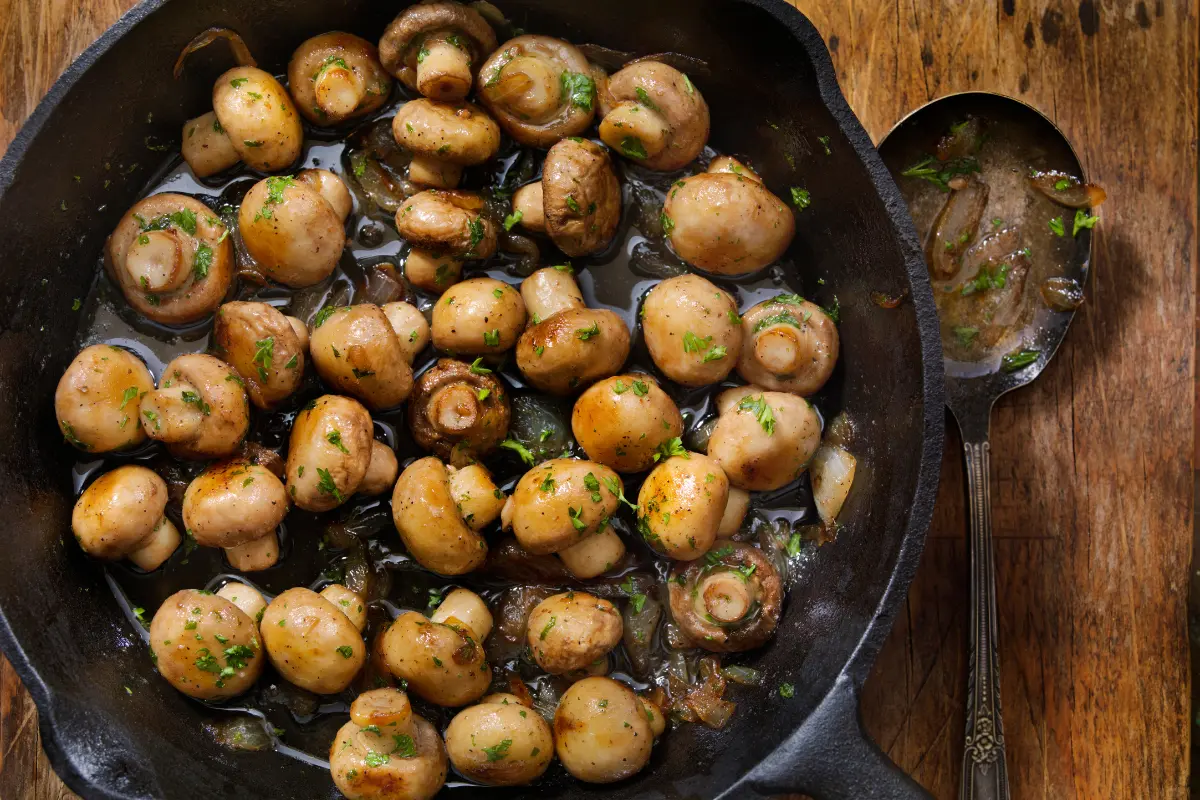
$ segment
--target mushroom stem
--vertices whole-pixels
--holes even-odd
[[[140,407],[143,429],[150,438],[169,443],[191,441],[197,438],[203,425],[202,400],[194,385],[177,378],[172,384],[146,394],[142,399]]]
[[[521,283],[521,295],[531,320],[544,321],[564,310],[586,308],[577,283],[568,270],[552,268],[539,269]]]
[[[217,120],[215,112],[210,111],[185,123],[183,129],[181,153],[187,163],[197,177],[204,178],[234,166],[240,159],[228,136]]]
[[[530,231],[541,233],[545,233],[546,228],[545,224],[543,186],[539,181],[521,187],[514,192],[512,200],[514,211],[521,213],[520,222],[521,226]]]
[[[645,154],[644,158],[653,158],[665,149],[670,133],[670,127],[662,116],[639,103],[624,101],[617,104],[609,114],[604,118],[599,127],[600,137],[605,143],[627,156],[644,157],[639,153],[631,152],[632,139],[638,141]]]
[[[188,270],[184,268],[183,244],[179,235],[173,229],[142,232],[130,246],[125,262],[125,268],[135,283],[144,291],[157,294],[171,291],[182,285],[187,278]]]
[[[463,99],[469,92],[472,84],[471,61],[469,54],[453,44],[446,38],[427,38],[422,45],[421,53],[418,57],[416,84],[421,94],[432,99],[451,102]]]
[[[290,316],[284,316],[296,334],[299,340],[301,350],[307,351],[309,342],[308,330],[306,324],[298,318]]]
[[[350,712],[351,720],[360,727],[376,726],[380,728],[389,727],[389,734],[413,734],[413,716],[410,702],[406,694],[395,689],[379,689],[366,692],[358,696],[351,705]],[[389,740],[389,749],[394,744]]]
[[[501,79],[494,85],[487,88],[488,96],[492,101],[504,105],[513,113],[524,119],[543,119],[557,111],[561,104],[561,85],[556,75],[542,59],[521,55],[503,66]]]
[[[477,425],[480,413],[479,402],[473,389],[466,384],[454,384],[443,388],[432,397],[427,414],[431,424],[436,430],[445,435],[456,435],[465,433]]]
[[[137,566],[148,572],[157,569],[178,547],[182,540],[181,536],[178,530],[170,520],[164,516],[159,521],[149,536],[142,540],[135,549],[127,553],[127,558]]]
[[[449,593],[430,617],[431,621],[454,627],[456,623],[467,629],[477,642],[482,642],[490,633],[493,623],[492,615],[481,598],[469,590],[458,588]]]
[[[249,572],[265,570],[273,566],[278,562],[280,550],[277,534],[273,531],[267,535],[243,544],[224,549],[227,560],[234,569],[240,572]]]
[[[461,280],[463,260],[447,256],[440,256],[430,251],[414,247],[407,256],[404,266],[404,274],[408,281],[418,288],[431,292],[440,293]]]
[[[331,117],[341,119],[353,113],[365,96],[365,87],[363,82],[353,70],[341,63],[336,61],[326,65],[314,79],[314,92],[317,106]]]
[[[756,337],[754,345],[755,358],[769,372],[776,375],[792,375],[807,361],[811,361],[814,355],[800,331],[788,325],[777,325],[760,332]]]
[[[700,613],[709,615],[719,623],[731,623],[742,619],[750,610],[753,601],[749,583],[733,572],[723,571],[706,576],[697,587],[697,609]]]
[[[425,187],[441,189],[452,189],[458,186],[461,179],[463,168],[459,165],[453,164],[447,161],[420,154],[414,154],[409,166],[409,180],[413,183]]]

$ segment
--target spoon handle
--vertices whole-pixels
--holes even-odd
[[[960,800],[1010,800],[999,692],[999,661],[996,643],[996,601],[989,480],[990,464],[990,446],[985,428],[981,441],[964,441],[971,538],[970,563],[971,614],[969,636],[969,671],[967,694],[965,745],[960,792]]]

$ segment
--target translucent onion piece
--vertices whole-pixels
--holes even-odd
[[[174,66],[173,75],[175,79],[180,78],[186,58],[191,54],[207,46],[218,39],[224,39],[228,41],[236,62],[240,66],[257,66],[256,62],[240,35],[228,27],[214,26],[203,31],[193,38],[180,53]]]
[[[856,458],[841,447],[822,445],[817,451],[809,465],[814,500],[819,516],[826,525],[830,525],[837,519],[852,485],[856,469]]]
[[[652,594],[646,594],[639,613],[634,613],[634,603],[625,603],[622,613],[624,627],[623,636],[623,643],[631,664],[634,676],[643,679],[648,675],[654,664],[653,644],[655,631],[663,615],[662,606]]]
[[[273,746],[273,738],[267,729],[267,723],[259,717],[239,714],[230,718],[215,722],[206,722],[203,726],[214,738],[218,743],[230,749],[248,751],[261,751]]]
[[[969,117],[965,120],[950,127],[950,131],[939,141],[935,152],[939,161],[946,161],[976,155],[981,147],[983,140],[983,123],[978,117]]]
[[[722,668],[721,673],[728,680],[741,685],[752,686],[757,686],[761,685],[763,678],[762,673],[755,669],[749,667],[738,665],[732,665]]]
[[[553,398],[529,395],[522,395],[513,399],[511,406],[511,420],[509,430],[509,437],[519,442],[530,451],[537,463],[555,457],[572,448],[575,444],[569,421],[571,407]]]
[[[1048,307],[1056,311],[1065,312],[1070,312],[1080,307],[1084,300],[1084,289],[1075,279],[1060,277],[1055,277],[1047,280],[1039,287],[1041,296]]]

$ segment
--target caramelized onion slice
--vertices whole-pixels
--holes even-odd
[[[240,35],[232,29],[220,26],[213,26],[199,33],[187,44],[178,57],[173,69],[173,76],[176,80],[181,77],[186,58],[192,53],[202,49],[218,39],[224,39],[228,41],[236,62],[238,66],[247,66],[256,67],[257,63]]]
[[[1031,185],[1055,202],[1067,207],[1080,209],[1099,207],[1106,199],[1107,195],[1104,189],[1096,184],[1084,183],[1077,177],[1059,171],[1039,171],[1033,173],[1029,179]]]

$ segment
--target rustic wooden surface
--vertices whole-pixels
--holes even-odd
[[[1180,798],[1187,792],[1190,739],[1187,605],[1193,505],[1195,290],[1197,199],[1197,0],[968,0],[794,0],[825,35],[849,102],[877,141],[906,112],[943,94],[972,89],[1001,91],[1036,105],[1068,133],[1091,177],[1107,187],[1088,298],[1061,352],[1036,385],[1002,399],[993,415],[992,457],[1003,703],[1014,798]],[[965,688],[966,525],[960,443],[951,423],[935,520],[921,570],[865,693],[863,713],[868,728],[891,756],[939,799],[957,796]],[[134,0],[0,0],[0,148],[7,144],[59,72]],[[35,710],[8,664],[0,660],[0,799],[15,800],[71,797],[49,768],[39,746]]]

